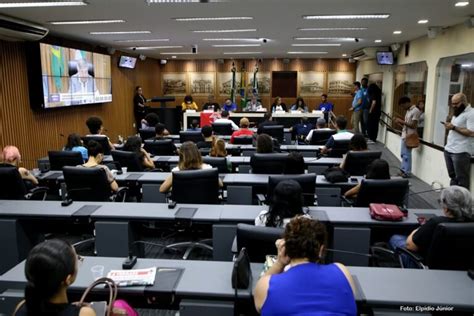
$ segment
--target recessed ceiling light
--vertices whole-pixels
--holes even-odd
[[[222,54],[227,55],[242,55],[246,54],[244,55],[255,54],[260,54],[263,52],[251,52],[245,51],[243,52],[225,52]]]
[[[126,21],[124,20],[84,20],[80,21],[55,21],[49,22],[50,24],[57,25],[74,25],[93,24],[106,24],[119,23],[123,23]]]
[[[195,55],[194,53],[190,52],[162,52],[159,54],[164,55],[191,55],[191,54]]]
[[[147,5],[148,4],[165,3],[198,3],[203,2],[205,1],[199,0],[146,0]]]
[[[342,57],[347,57],[347,54],[342,54]]]
[[[37,2],[20,2],[22,3],[14,2],[0,3],[0,8],[15,8],[36,7],[45,7],[66,6],[82,6],[87,5],[87,3],[83,1],[60,1],[52,2],[41,1]]]
[[[367,27],[346,27],[336,28],[332,28],[328,27],[330,28],[298,28],[299,31],[352,31],[367,30]]]
[[[386,19],[390,17],[390,14],[359,14],[355,15],[309,15],[303,16],[303,19],[325,19],[323,20],[332,19]]]
[[[201,40],[206,41],[261,41],[261,39],[257,38],[204,38]]]
[[[149,34],[152,32],[148,31],[106,31],[104,32],[91,32],[88,34],[95,35],[114,35],[131,34]]]
[[[474,65],[472,64],[461,64],[461,67],[464,68],[470,68]]]
[[[222,29],[220,30],[194,30],[191,32],[196,33],[226,33],[243,32],[255,32],[258,30],[256,29]]]
[[[332,41],[330,40],[339,41],[354,41],[354,38],[352,37],[294,37],[294,40],[327,40]]]
[[[149,42],[165,42],[171,40],[169,39],[130,39],[128,40],[116,40],[113,42],[120,43],[132,43]]]
[[[156,49],[162,49],[179,48],[183,48],[183,46],[143,46],[141,47],[130,47],[129,49],[143,50]]]
[[[457,7],[463,7],[469,5],[469,2],[467,1],[458,1],[460,2],[456,2],[455,5]]]
[[[237,20],[251,20],[254,18],[252,17],[189,17],[185,18],[173,18],[174,20],[183,22],[192,21],[218,21]]]
[[[402,34],[402,31],[398,30],[397,30],[392,33],[396,35]]]
[[[212,47],[258,47],[262,45],[260,44],[220,44],[216,45],[212,45]]]
[[[176,59],[178,57],[174,55],[170,57],[173,59]]]
[[[327,52],[313,51],[314,52],[306,51],[290,51],[286,53],[291,54],[327,54]]]
[[[321,44],[317,43],[319,44],[291,44],[291,46],[298,47],[338,47],[342,45],[338,43],[336,43],[331,44],[327,43]]]
[[[425,24],[429,22],[427,19],[421,19],[423,20],[419,20],[418,23],[419,24]]]
[[[381,43],[383,41],[381,39],[377,39],[373,42],[377,43]]]

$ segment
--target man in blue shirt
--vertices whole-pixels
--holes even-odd
[[[354,83],[354,98],[352,103],[352,107],[348,111],[353,111],[351,120],[352,126],[354,133],[360,133],[360,127],[359,125],[361,120],[362,114],[363,101],[364,97],[363,92],[361,89],[361,83],[357,81],[355,82]]]
[[[293,134],[296,139],[298,144],[305,144],[305,140],[309,132],[314,128],[313,124],[309,122],[307,117],[302,117],[300,123],[294,125],[291,129],[292,134]]]
[[[235,103],[234,104],[230,98],[227,98],[225,101],[225,102],[222,107],[222,111],[233,112],[237,111],[237,105]]]
[[[362,114],[361,121],[362,133],[367,136],[367,126],[369,115],[369,111],[370,107],[368,93],[368,79],[366,78],[362,78],[361,81],[361,90],[363,94],[362,103]]]
[[[323,94],[321,95],[322,103],[319,105],[318,110],[323,111],[324,115],[324,119],[325,119],[327,123],[329,120],[329,112],[333,112],[334,108],[334,104],[330,102],[327,101],[327,94]]]

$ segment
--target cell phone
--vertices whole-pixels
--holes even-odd
[[[174,209],[175,208],[177,203],[174,201],[170,201],[168,204],[168,208],[170,209]]]
[[[136,263],[137,261],[137,256],[130,256],[126,258],[122,264],[122,269],[126,270],[128,269],[132,269]]]

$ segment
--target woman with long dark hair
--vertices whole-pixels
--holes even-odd
[[[369,85],[367,93],[369,100],[369,113],[367,127],[367,133],[370,139],[375,142],[377,138],[378,130],[379,126],[379,122],[381,114],[382,90],[374,83]]]
[[[143,148],[142,147],[142,141],[140,137],[136,136],[129,136],[124,146],[123,150],[126,151],[134,152],[137,154],[140,161],[144,169],[153,169],[155,166],[153,161],[151,158],[150,154]]]
[[[85,148],[82,140],[79,134],[75,133],[73,133],[68,136],[67,143],[64,148],[65,151],[73,151],[80,152],[82,157],[84,161],[88,161],[88,153],[87,148]]]

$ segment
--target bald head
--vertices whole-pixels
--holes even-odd
[[[453,95],[452,99],[452,103],[454,106],[458,104],[462,104],[467,105],[467,96],[463,93],[457,93]]]

